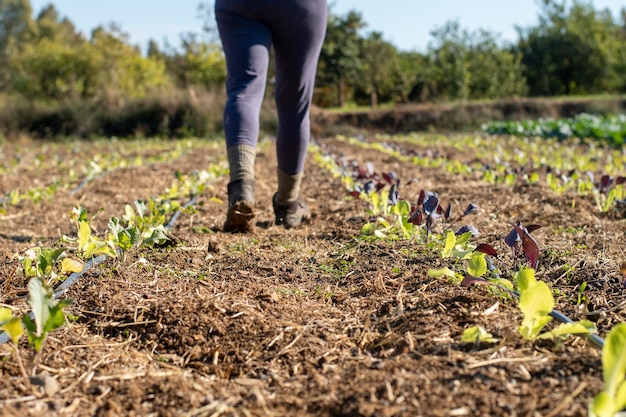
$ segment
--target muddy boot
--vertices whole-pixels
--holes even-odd
[[[228,183],[228,192],[229,206],[227,211],[226,220],[223,227],[223,232],[244,233],[253,231],[254,205],[255,193],[254,189],[255,181],[251,180],[240,179]]]
[[[302,223],[309,221],[311,217],[310,212],[306,204],[298,199],[303,174],[290,175],[278,170],[277,176],[278,182],[278,192],[273,196],[272,203],[275,215],[275,225],[283,225],[288,229],[296,227]]]
[[[284,225],[284,227],[288,229],[296,227],[303,223],[308,222],[311,218],[310,212],[306,204],[300,200],[296,200],[289,203],[283,203],[279,202],[279,196],[276,192],[272,200],[275,217],[275,225]]]
[[[223,229],[226,232],[235,232],[244,233],[251,232],[253,227],[255,192],[254,169],[254,164],[256,153],[256,149],[252,146],[241,144],[227,147],[227,155],[230,171],[230,181],[227,188],[228,194],[228,207],[226,219]]]

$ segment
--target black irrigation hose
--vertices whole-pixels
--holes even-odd
[[[593,344],[597,347],[602,349],[604,345],[604,340],[596,334],[585,334],[585,337]],[[550,314],[553,318],[562,323],[574,323],[574,321],[569,318],[556,310],[551,310]]]
[[[73,195],[80,190],[85,187],[88,183],[96,180],[103,177],[106,173],[106,170],[105,172],[95,177],[91,178],[88,176],[85,177],[77,187],[73,189],[68,192],[68,195]]]
[[[54,290],[54,298],[57,299],[66,293],[67,289],[83,275],[92,268],[104,261],[109,257],[106,255],[101,255],[86,262],[82,271],[73,273]],[[182,212],[182,210],[177,210],[165,227],[170,229]],[[0,346],[10,340],[9,336],[5,331],[0,334]],[[198,200],[198,195],[194,195],[182,208],[185,209],[194,204]],[[32,311],[30,314],[31,319],[35,319]],[[118,256],[120,251],[118,248]]]
[[[177,210],[171,218],[169,222],[165,225],[166,229],[170,229],[178,218],[182,212],[182,210],[186,209],[197,201],[198,197],[198,195],[194,195],[185,205],[183,205],[182,209]]]

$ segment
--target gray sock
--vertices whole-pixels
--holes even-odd
[[[230,171],[230,180],[233,181],[241,179],[252,180],[255,178],[254,171],[254,166],[256,154],[256,149],[252,146],[240,144],[241,145],[235,145],[227,148],[227,155]]]
[[[277,202],[280,204],[286,204],[291,203],[297,200],[299,195],[301,183],[303,178],[303,173],[292,175],[285,173],[279,169],[277,171],[278,188],[277,193]]]

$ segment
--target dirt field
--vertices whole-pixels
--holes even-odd
[[[515,302],[483,287],[463,287],[448,280],[428,278],[427,270],[451,265],[433,247],[409,241],[359,239],[361,228],[369,220],[365,201],[347,198],[344,185],[309,158],[303,194],[315,215],[311,223],[291,231],[272,225],[271,197],[275,189],[275,157],[271,145],[260,152],[257,161],[257,226],[254,234],[226,234],[219,231],[225,217],[225,205],[211,197],[226,199],[226,175],[202,193],[196,214],[181,216],[169,233],[178,240],[174,247],[134,249],[123,259],[109,259],[88,272],[69,288],[67,295],[74,302],[65,309],[72,319],[48,338],[40,358],[36,362],[24,339],[20,351],[27,368],[40,376],[39,381],[23,379],[8,343],[0,346],[0,415],[22,416],[585,416],[589,402],[602,388],[601,352],[584,338],[571,337],[564,341],[524,342],[518,331],[522,316]],[[515,221],[544,226],[533,233],[545,251],[537,276],[559,292],[557,309],[575,320],[592,319],[603,338],[613,325],[624,320],[626,303],[619,267],[624,259],[625,224],[620,213],[600,214],[589,197],[557,196],[544,185],[489,185],[475,175],[463,176],[435,168],[422,168],[405,161],[329,138],[319,141],[323,149],[364,164],[370,161],[378,172],[395,171],[401,180],[400,197],[415,202],[421,189],[433,191],[460,212],[470,201],[480,208],[470,221],[481,233],[476,242],[494,245],[505,264],[512,261],[503,240]],[[187,173],[224,157],[222,148],[205,144],[174,160],[113,170],[70,196],[66,188],[39,203],[24,201],[0,214],[0,303],[23,313],[26,282],[15,254],[36,246],[59,246],[60,236],[77,234],[67,215],[77,204],[84,206],[103,235],[108,217],[123,215],[125,203],[162,194],[172,183],[176,171]],[[55,176],[69,175],[59,166],[97,150],[85,145],[73,153],[71,144],[40,149],[38,143],[21,148],[21,161],[32,160],[35,149],[54,163],[39,168],[23,163],[1,175],[2,192],[48,182]],[[494,343],[461,343],[464,329],[479,324],[499,340]],[[578,288],[586,281],[586,308],[577,307]],[[448,155],[463,161],[472,160],[474,150]],[[15,160],[14,149],[5,145],[4,160]],[[147,145],[136,152],[146,155],[152,152]]]

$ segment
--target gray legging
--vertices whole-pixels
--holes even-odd
[[[216,0],[215,7],[216,19],[227,63],[227,101],[224,114],[224,128],[227,147],[240,144],[256,147],[259,133],[259,114],[265,90],[270,47],[274,45],[276,74],[275,97],[279,121],[277,136],[277,150],[278,168],[289,175],[300,174],[303,170],[310,133],[309,109],[312,97],[318,59],[325,34],[327,21],[327,0]]]

